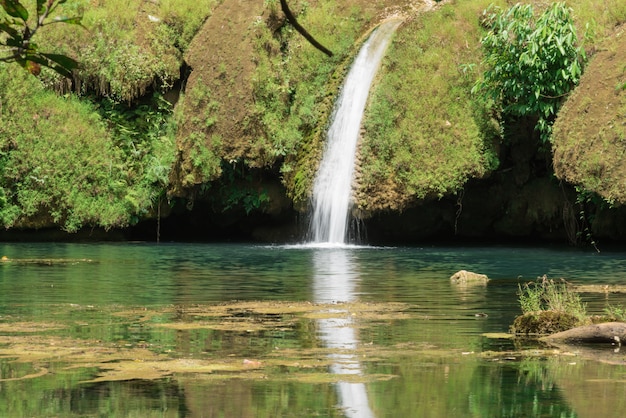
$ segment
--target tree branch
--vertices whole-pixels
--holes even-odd
[[[334,54],[328,49],[322,45],[311,36],[297,21],[295,17],[290,10],[287,4],[286,0],[280,0],[282,11],[286,15],[287,19],[298,32],[310,43],[316,48],[324,53],[330,57]]]

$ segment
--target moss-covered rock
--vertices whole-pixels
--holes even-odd
[[[516,334],[531,335],[540,335],[551,334],[563,331],[582,325],[580,319],[569,313],[549,310],[545,310],[535,313],[527,313],[516,317],[510,329],[512,333]]]
[[[496,156],[492,146],[497,134],[483,105],[470,96],[473,79],[470,67],[479,52],[480,26],[476,17],[488,3],[480,1],[469,3],[449,3],[433,11],[416,16],[400,28],[388,52],[378,77],[379,81],[371,93],[371,103],[365,115],[363,139],[360,149],[356,197],[357,205],[367,213],[385,209],[402,210],[422,199],[439,198],[457,192],[471,178],[481,178],[495,167]]]
[[[593,56],[578,87],[562,108],[555,123],[553,139],[554,169],[558,178],[583,187],[587,191],[595,192],[611,203],[622,204],[626,203],[626,166],[622,163],[626,152],[626,65],[626,26],[622,25],[616,29],[612,37],[606,41]]]

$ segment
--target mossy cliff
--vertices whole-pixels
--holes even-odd
[[[578,88],[562,109],[555,126],[554,143],[554,166],[556,175],[564,180],[581,186],[588,191],[596,193],[611,203],[622,204],[626,201],[626,168],[623,163],[626,146],[626,25],[621,25],[615,29],[612,35],[599,45]]]
[[[404,18],[379,72],[365,116],[359,148],[354,197],[359,215],[366,219],[372,240],[405,241],[436,237],[552,239],[578,241],[584,232],[619,239],[626,237],[615,225],[620,224],[621,210],[595,201],[593,192],[617,206],[626,201],[618,158],[624,137],[624,49],[623,25],[626,9],[619,1],[578,0],[571,4],[580,34],[589,22],[596,33],[585,42],[590,61],[580,86],[565,105],[555,126],[554,156],[540,144],[531,124],[517,121],[504,142],[487,101],[469,93],[480,72],[481,13],[492,1],[450,2],[337,0],[292,1],[288,3],[301,24],[334,55],[329,58],[309,44],[286,20],[277,0],[205,0],[191,4],[178,0],[85,3],[71,0],[64,5],[67,14],[83,14],[86,31],[58,26],[41,34],[40,44],[75,58],[84,65],[69,82],[44,71],[40,80],[0,63],[0,219],[8,229],[52,227],[72,231],[95,227],[151,234],[159,226],[164,238],[177,236],[175,231],[187,231],[198,238],[252,237],[271,241],[298,236],[296,220],[305,213],[311,186],[324,145],[324,135],[342,79],[362,41],[379,22],[392,15]],[[614,162],[590,152],[609,142]],[[574,186],[585,190],[584,199]]]

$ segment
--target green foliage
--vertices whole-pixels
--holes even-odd
[[[544,311],[550,311],[570,314],[582,321],[586,318],[586,307],[582,302],[579,295],[573,291],[565,280],[555,281],[544,276],[537,281],[518,285],[519,291],[518,290],[519,301],[523,314],[528,314],[537,315]]]
[[[601,208],[601,200],[605,200],[604,206],[616,206],[626,202],[626,192],[623,165],[624,144],[626,140],[626,96],[620,88],[626,79],[626,39],[619,28],[613,27],[609,37],[597,39],[594,48],[597,52],[589,64],[586,75],[579,89],[564,105],[554,125],[553,142],[553,164],[557,177],[577,186],[579,194],[578,204],[586,206],[587,214],[592,214],[594,206]],[[601,198],[587,199],[592,193],[596,194]]]
[[[594,0],[571,0],[566,3],[575,11],[576,26],[578,33],[584,33],[584,40],[585,46],[591,49],[612,33],[617,27],[626,22],[626,3],[621,0],[606,0],[602,1]]]
[[[473,92],[486,95],[500,108],[504,119],[508,116],[517,117],[529,116],[537,119],[535,128],[539,131],[543,143],[549,143],[551,134],[551,128],[558,110],[565,97],[579,82],[585,57],[584,49],[579,46],[571,11],[564,3],[554,3],[535,19],[533,5],[519,3],[504,11],[497,7],[490,7],[483,12],[482,20],[488,31],[481,41],[484,52],[483,64],[485,68],[483,76],[473,88]]]
[[[544,275],[537,281],[518,285],[518,293],[519,301],[523,314],[516,317],[511,327],[512,332],[518,334],[549,334],[562,331],[591,322],[586,313],[586,307],[582,302],[579,295],[573,291],[565,280],[556,281]]]
[[[194,111],[189,117],[189,119],[194,125],[202,126],[207,129],[211,128],[218,120],[218,111],[220,107],[220,103],[212,98],[210,88],[199,78],[194,88],[185,96],[188,103]],[[195,109],[202,109],[202,111],[198,111]]]
[[[5,13],[4,17],[0,12],[0,36],[0,52],[0,62],[16,62],[34,75],[39,75],[42,66],[49,67],[57,73],[69,78],[73,70],[78,67],[78,63],[73,59],[65,55],[59,54],[42,52],[33,40],[36,33],[43,27],[55,23],[63,23],[75,25],[80,25],[81,20],[79,16],[72,17],[62,16],[50,17],[59,5],[65,3],[67,0],[36,0],[35,15],[31,16],[27,8],[22,5],[19,0],[0,0],[0,5]]]
[[[163,23],[157,26],[158,30],[163,31],[168,37],[156,37],[154,41],[164,41],[169,42],[182,52],[186,51],[193,38],[207,18],[211,15],[212,11],[221,1],[217,0],[202,0],[198,1],[178,0],[162,0],[158,2],[158,11],[157,15]]]
[[[4,65],[0,65],[0,96],[3,100],[0,130],[0,219],[4,227],[38,227],[56,224],[68,231],[75,231],[83,226],[124,227],[145,216],[166,186],[174,155],[173,129],[170,125],[169,107],[157,98],[155,107],[141,107],[131,110],[114,103],[104,104],[100,108],[70,95],[60,97],[44,89],[35,79]]]
[[[626,322],[626,308],[622,305],[608,305],[604,310],[605,315],[607,320],[612,321]]]
[[[289,25],[270,27],[260,20],[254,26],[258,59],[253,80],[255,103],[250,119],[250,125],[258,128],[259,133],[253,147],[259,155],[259,165],[272,166],[276,161],[283,162],[281,170],[292,191],[299,190],[293,198],[303,201],[314,171],[311,166],[316,164],[316,158],[311,158],[310,152],[316,153],[312,145],[321,126],[325,124],[332,108],[331,96],[340,86],[340,80],[332,78],[336,70],[346,65],[346,60],[355,53],[355,37],[370,19],[356,8],[349,17],[337,18],[335,10],[338,6],[336,1],[330,0],[309,8],[305,2],[289,2],[290,8],[304,28],[315,28],[315,37],[319,42],[334,52],[332,59],[313,47]],[[266,1],[271,13],[279,13],[276,1]],[[302,187],[295,187],[295,179],[300,179]],[[269,22],[275,21],[271,16]]]
[[[243,209],[247,215],[253,211],[262,209],[269,203],[270,199],[268,192],[255,184],[253,176],[243,160],[236,160],[229,163],[222,161],[222,175],[220,180],[211,185],[205,192],[208,199],[211,202],[215,209],[223,212],[231,210]]]
[[[203,0],[195,2],[176,0],[143,3],[138,0],[125,1],[117,0],[99,2],[94,7],[85,0],[70,0],[62,5],[61,11],[76,12],[83,16],[82,24],[88,29],[78,39],[70,29],[58,26],[47,32],[41,44],[62,46],[64,54],[74,57],[81,65],[81,70],[74,74],[75,86],[80,94],[94,95],[132,103],[153,89],[168,90],[179,78],[183,59],[182,55],[187,49],[192,38],[218,2],[214,0]],[[42,74],[49,85],[62,92],[68,91],[69,86],[53,74]]]
[[[152,185],[165,186],[169,183],[169,172],[173,163],[174,156],[172,151],[174,147],[175,125],[172,118],[172,105],[158,93],[154,93],[151,99],[145,103],[132,107],[106,98],[98,102],[94,102],[94,107],[98,110],[110,133],[114,144],[124,157],[126,167],[133,173],[133,177],[148,188]]]
[[[69,94],[59,97],[43,89],[41,85],[18,76],[5,65],[0,65],[0,222],[6,227],[36,227],[56,224],[71,232],[87,225],[108,228],[126,226],[147,215],[165,191],[175,155],[175,126],[171,105],[156,92],[152,98],[144,96],[149,92],[169,88],[179,78],[183,52],[217,2],[213,0],[203,0],[191,3],[175,0],[140,5],[139,1],[114,0],[92,4],[84,0],[37,1],[39,18],[35,19],[35,10],[22,10],[16,0],[3,0],[3,9],[10,8],[5,17],[0,9],[0,30],[5,34],[0,39],[11,55],[0,60],[5,62],[24,60],[26,55],[16,56],[13,51],[28,53],[29,63],[45,65],[32,57],[35,52],[18,50],[17,35],[25,42],[41,30],[40,43],[28,47],[59,52],[42,55],[65,67],[76,61],[62,59],[70,56],[81,62],[81,69],[72,67],[72,77],[78,92],[89,97],[81,99]],[[68,83],[52,72],[43,70],[40,75],[44,85],[54,87],[59,93],[67,92]],[[83,16],[84,31],[79,36],[65,25],[47,25],[54,22],[79,23],[79,19],[67,18],[63,16]],[[71,75],[50,64],[51,68],[66,76]],[[49,22],[53,11],[60,16]],[[25,63],[31,72],[40,70]],[[19,30],[12,29],[17,24],[22,25]]]
[[[519,302],[523,313],[529,313],[538,312],[542,310],[543,302],[542,288],[537,286],[535,282],[531,283],[525,283],[524,285],[518,284],[518,288]]]
[[[361,148],[361,195],[365,196],[358,202],[361,207],[368,208],[382,205],[398,209],[415,199],[430,197],[441,197],[459,190],[470,177],[479,177],[498,164],[491,150],[492,139],[496,134],[486,126],[493,125],[484,104],[469,96],[472,80],[467,74],[472,68],[462,67],[463,60],[470,60],[476,52],[468,46],[479,40],[479,29],[475,16],[482,4],[478,3],[445,4],[435,13],[428,13],[400,27],[388,52],[379,73],[379,82],[374,87],[364,121],[365,132]],[[390,196],[381,195],[395,190],[399,193]],[[383,183],[386,190],[380,190]]]
[[[198,169],[203,179],[212,179],[218,177],[221,173],[220,164],[221,160],[217,153],[221,147],[221,139],[216,136],[211,136],[210,147],[205,146],[203,137],[196,133],[191,133],[186,140],[191,142],[190,153],[190,158],[194,168]],[[192,184],[198,183],[194,177],[189,183]]]
[[[35,27],[35,16],[50,3],[68,25],[44,25],[37,37],[37,51],[55,51],[45,58],[63,67],[62,56],[71,57],[85,65],[72,71],[74,88],[91,100],[81,100],[71,95],[56,97],[0,65],[0,221],[6,226],[58,222],[71,231],[83,225],[124,226],[147,214],[156,197],[163,195],[175,151],[174,139],[176,127],[168,104],[157,94],[151,99],[144,96],[170,88],[180,78],[180,65],[193,37],[220,0],[163,0],[159,2],[64,0],[21,5],[18,0],[0,0],[0,40],[9,52],[15,50],[25,24]],[[414,17],[401,28],[385,62],[366,116],[366,134],[363,142],[361,175],[366,189],[385,185],[396,194],[400,206],[410,199],[454,193],[471,177],[479,177],[498,166],[491,144],[498,131],[489,108],[495,101],[493,97],[468,95],[476,71],[482,71],[481,64],[467,64],[476,54],[480,34],[476,17],[487,5],[485,0],[444,5],[435,12]],[[302,25],[311,29],[320,42],[336,53],[332,59],[322,55],[277,16],[263,15],[248,28],[256,40],[253,109],[248,109],[245,129],[256,141],[238,147],[246,151],[247,166],[280,168],[292,196],[297,200],[306,198],[323,144],[323,132],[347,67],[361,44],[359,39],[373,19],[364,10],[376,9],[368,5],[348,7],[335,0],[325,0],[310,8],[307,2],[295,0],[289,3]],[[220,102],[208,89],[192,100],[203,101],[205,111],[186,116],[208,132],[189,132],[181,140],[190,157],[187,162],[201,169],[185,178],[188,186],[224,174],[224,185],[251,182],[247,175],[228,183],[229,174],[222,162],[225,145],[238,139],[213,135],[209,131],[221,122],[216,117]],[[555,6],[533,24],[533,34],[542,25],[565,39],[572,32],[572,48],[577,49],[569,11],[561,13]],[[222,205],[253,210],[263,204],[264,196],[253,188],[241,193],[223,191]],[[599,37],[606,22],[622,21],[623,2],[611,0],[593,25]],[[69,82],[44,67],[39,78],[62,94],[69,91]],[[529,38],[542,47],[537,57],[564,61],[558,42],[540,44],[541,38]],[[76,36],[76,20],[62,16],[83,16],[82,24],[88,29]],[[265,1],[270,13],[280,13],[276,0]],[[584,0],[575,0],[588,15],[592,9]],[[567,56],[570,44],[567,39],[560,44]],[[541,89],[540,96],[559,93]],[[522,61],[533,61],[529,51]]]

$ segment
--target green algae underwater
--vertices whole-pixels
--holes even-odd
[[[513,339],[506,331],[520,310],[516,293],[519,283],[547,274],[581,285],[618,285],[622,279],[626,253],[618,251],[598,254],[565,248],[479,247],[358,247],[312,248],[304,246],[261,246],[234,244],[47,244],[0,244],[5,259],[0,264],[0,415],[10,417],[35,416],[75,417],[104,416],[131,417],[258,417],[321,416],[333,417],[462,416],[610,416],[625,403],[624,357],[618,346],[601,347],[592,354],[583,347],[553,347],[531,340]],[[590,314],[625,301],[622,293],[582,293]],[[490,282],[476,286],[460,286],[450,282],[449,277],[461,268],[489,275]]]

